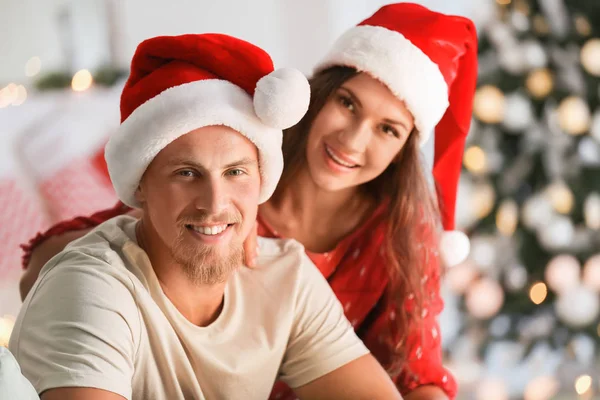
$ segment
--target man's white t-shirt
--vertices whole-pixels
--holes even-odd
[[[293,388],[304,385],[368,353],[345,317],[341,306],[325,279],[306,256],[302,245],[290,240],[259,239],[260,251],[256,268],[239,268],[226,284],[222,313],[207,327],[194,326],[178,311],[163,292],[146,254],[136,243],[135,218],[122,216],[108,221],[70,245],[43,268],[18,317],[8,346],[38,393],[56,387],[94,387],[114,392],[128,399],[267,399],[277,377]]]

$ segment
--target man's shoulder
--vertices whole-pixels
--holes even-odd
[[[277,257],[283,257],[293,255],[300,256],[306,253],[303,245],[294,239],[286,239],[272,238],[258,237],[257,241],[259,253],[258,252],[259,257],[264,257],[268,258]]]
[[[70,243],[65,249],[49,260],[40,273],[39,281],[65,274],[73,274],[79,271],[83,274],[76,274],[80,280],[106,279],[111,276],[125,282],[130,281],[127,277],[127,264],[124,257],[123,247],[129,240],[125,228],[127,223],[132,223],[127,217],[116,217],[100,225],[82,237]]]

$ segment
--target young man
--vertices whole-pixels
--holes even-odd
[[[401,398],[386,374],[356,336],[327,282],[304,254],[303,248],[294,241],[261,240],[257,268],[241,268],[243,257],[242,243],[255,222],[258,204],[270,198],[282,171],[281,130],[297,122],[308,108],[309,84],[297,70],[275,70],[267,53],[246,42],[224,35],[211,34],[153,38],[142,43],[133,58],[130,77],[121,97],[122,125],[107,145],[106,154],[110,175],[120,200],[142,210],[141,221],[125,215],[108,221],[66,248],[45,266],[22,307],[9,347],[42,399],[266,399],[277,377],[288,383],[302,399],[386,399]]]

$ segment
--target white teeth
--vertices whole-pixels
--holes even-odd
[[[197,226],[192,226],[192,229],[199,233],[207,235],[215,235],[219,234],[224,231],[227,227],[227,225],[222,225],[218,226],[207,227]]]
[[[350,168],[354,167],[356,165],[350,164],[342,160],[335,156],[329,148],[330,147],[326,146],[325,147],[327,153],[334,161],[343,166]]]

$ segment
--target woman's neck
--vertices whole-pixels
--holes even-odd
[[[261,216],[271,225],[275,227],[282,236],[296,239],[302,243],[309,251],[320,252],[328,251],[334,248],[340,240],[351,232],[363,221],[364,217],[374,204],[370,198],[355,187],[338,191],[327,191],[317,186],[306,169],[302,169],[293,178],[294,183],[279,191],[276,196],[261,208]]]

